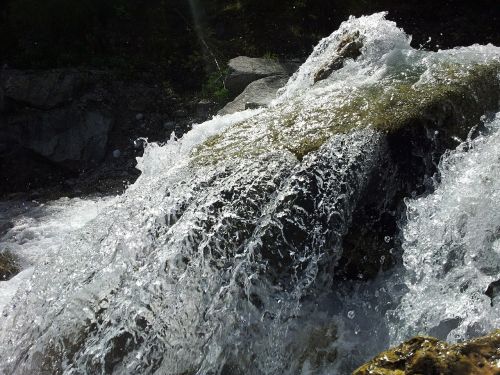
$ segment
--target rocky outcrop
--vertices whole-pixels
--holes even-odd
[[[252,58],[244,56],[240,56],[230,60],[228,64],[230,71],[229,75],[225,78],[225,86],[233,97],[239,95],[250,83],[259,79],[271,76],[284,76],[288,75],[287,69],[280,63],[274,60],[263,58]]]
[[[267,106],[276,96],[277,91],[287,83],[289,77],[280,75],[278,76],[272,76],[260,79],[249,84],[242,93],[218,112],[219,115],[229,114],[248,109],[253,109]]]
[[[452,345],[431,337],[416,337],[396,347],[382,353],[364,365],[354,371],[353,375],[424,375],[429,374],[452,375],[498,375],[500,371],[500,329],[487,336],[462,343]]]
[[[500,86],[497,76],[500,68],[497,63],[466,66],[448,66],[435,72],[436,79],[425,84],[415,86],[413,81],[390,83],[369,87],[347,94],[348,100],[324,97],[321,102],[316,98],[280,104],[211,138],[195,150],[193,164],[215,164],[224,160],[245,159],[249,162],[264,155],[279,152],[292,154],[301,165],[299,175],[286,190],[287,194],[277,205],[276,222],[262,233],[269,233],[262,253],[282,275],[288,274],[287,266],[292,263],[284,249],[291,247],[290,254],[296,255],[308,249],[317,248],[314,228],[325,228],[321,242],[327,251],[342,253],[338,262],[328,263],[326,267],[335,267],[335,276],[344,279],[372,278],[393,263],[397,254],[393,253],[398,222],[402,208],[402,198],[411,194],[426,191],[425,178],[433,174],[440,156],[454,144],[454,137],[466,137],[470,127],[478,123],[484,112],[498,110]],[[356,185],[353,181],[361,169],[356,158],[347,168],[344,155],[353,155],[340,147],[332,156],[329,143],[338,134],[348,134],[345,144],[352,145],[356,141],[355,132],[368,126],[376,132],[365,149],[373,151],[375,161],[363,173],[365,180]],[[345,195],[345,207],[334,208],[335,216],[322,209],[327,199]],[[337,176],[344,167],[349,184],[341,181],[331,187],[332,175]],[[360,160],[370,153],[364,150]],[[345,184],[343,193],[337,189]],[[339,237],[344,243],[339,247]]]
[[[65,189],[71,185],[70,190],[79,183],[65,184],[85,171],[99,171],[101,176],[87,176],[86,181],[93,181],[95,186],[101,184],[93,179],[115,181],[123,187],[123,181],[133,180],[137,174],[134,168],[135,158],[143,150],[133,142],[141,136],[153,141],[161,141],[170,137],[171,132],[182,133],[190,121],[178,98],[170,88],[150,77],[133,80],[122,80],[114,72],[86,69],[64,69],[23,71],[12,69],[3,69],[0,75],[0,178],[8,183],[0,185],[0,194],[32,190],[42,187],[60,186]]]

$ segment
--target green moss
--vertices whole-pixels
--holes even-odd
[[[500,368],[498,364],[500,357],[500,329],[490,335],[467,342],[453,345],[430,337],[416,337],[394,348],[382,353],[353,372],[353,375],[411,375],[423,374],[458,375],[500,375]]]
[[[463,137],[487,110],[497,109],[498,105],[500,88],[498,77],[500,66],[497,62],[486,65],[477,65],[470,67],[455,65],[444,65],[436,73],[432,82],[419,85],[415,84],[420,75],[410,71],[404,78],[380,83],[343,93],[339,98],[338,93],[307,103],[302,102],[300,98],[279,105],[231,128],[207,141],[193,151],[194,163],[208,164],[229,158],[250,157],[264,153],[279,150],[287,150],[293,153],[299,160],[309,153],[318,149],[333,135],[369,126],[387,133],[395,132],[409,126],[426,126],[442,130],[452,135]]]

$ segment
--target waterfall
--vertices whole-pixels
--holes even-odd
[[[0,238],[0,246],[18,255],[25,269],[15,277],[0,284],[0,372],[7,374],[300,374],[344,374],[387,346],[421,332],[457,341],[483,333],[498,325],[498,297],[483,294],[490,284],[500,279],[499,258],[499,117],[484,117],[480,127],[478,114],[498,109],[500,48],[489,45],[434,52],[411,49],[409,37],[382,13],[348,20],[337,31],[321,41],[269,108],[240,112],[198,124],[180,139],[171,138],[164,144],[148,144],[137,165],[143,173],[123,195],[104,199],[61,200],[27,208],[11,202],[0,209],[12,217],[11,226]],[[356,38],[362,46],[357,57],[342,57],[347,38]],[[317,80],[319,69],[331,73],[325,79]],[[467,140],[457,139],[478,124]],[[439,160],[445,148],[460,146]]]

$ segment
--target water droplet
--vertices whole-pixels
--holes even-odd
[[[355,315],[355,312],[352,310],[350,310],[347,315],[349,319],[354,319]]]
[[[391,241],[391,237],[389,236],[385,236],[384,239],[385,242],[388,243]]]

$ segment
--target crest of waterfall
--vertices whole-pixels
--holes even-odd
[[[149,144],[138,164],[143,174],[121,197],[85,201],[63,200],[28,209],[14,218],[13,225],[0,239],[0,245],[19,255],[27,269],[8,282],[1,282],[3,313],[0,323],[0,372],[7,374],[57,373],[64,374],[283,374],[343,374],[390,342],[420,332],[444,334],[458,340],[498,324],[490,300],[480,292],[498,276],[498,184],[498,138],[495,129],[447,155],[441,166],[442,180],[433,195],[408,201],[408,221],[404,227],[404,263],[370,283],[334,280],[335,268],[343,253],[342,240],[351,225],[352,215],[369,183],[370,171],[383,162],[388,146],[384,136],[368,124],[332,134],[321,144],[299,155],[300,129],[323,131],[330,118],[329,105],[350,105],[349,93],[375,87],[382,96],[395,83],[407,81],[416,86],[432,83],[440,69],[449,65],[465,66],[499,60],[499,49],[492,46],[476,46],[435,53],[411,49],[409,37],[382,13],[351,19],[322,41],[268,109],[249,110],[200,123],[180,139],[171,139],[163,145]],[[327,78],[315,83],[314,73],[335,56],[344,35],[355,31],[363,41],[361,57],[348,60]],[[285,135],[291,144],[266,144],[262,139],[273,137],[262,124],[275,124],[293,114],[299,131]],[[222,133],[233,140],[209,152]],[[357,124],[360,120],[345,113],[346,121]],[[467,270],[481,273],[479,277],[468,275]],[[425,298],[437,302],[434,310]],[[259,152],[246,152],[252,145]],[[390,320],[384,316],[390,308]]]

